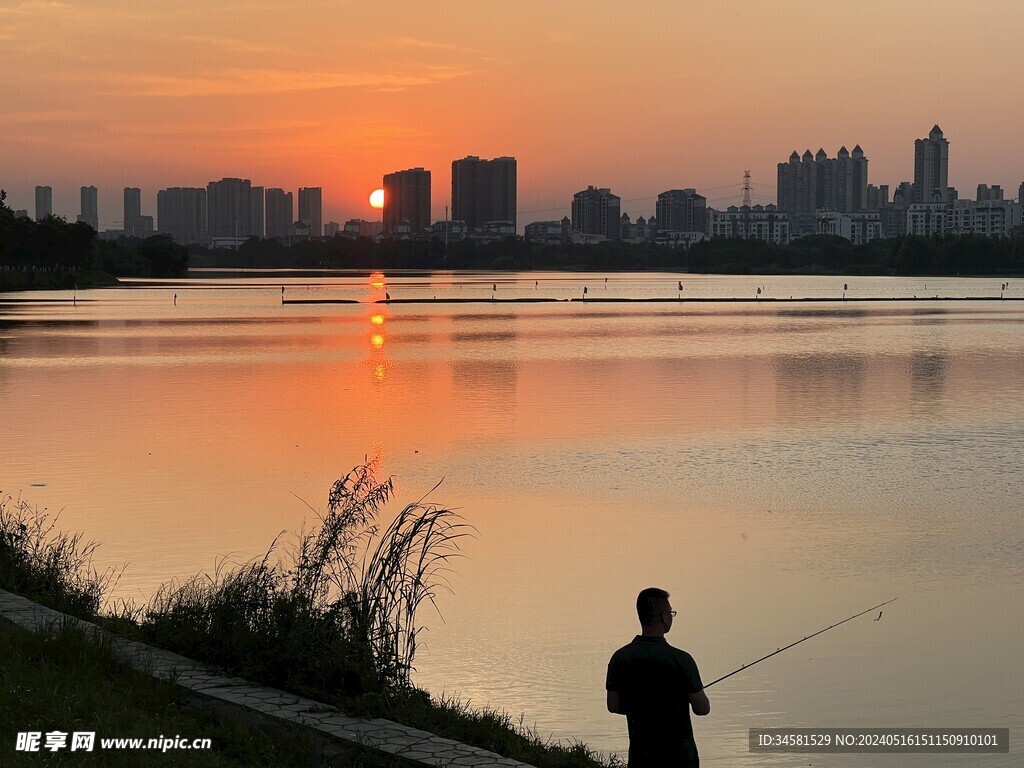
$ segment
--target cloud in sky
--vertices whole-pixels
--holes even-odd
[[[78,122],[98,119],[97,114],[84,111],[70,110],[56,110],[18,111],[8,112],[0,110],[0,119],[6,124],[32,124]]]
[[[311,71],[257,68],[231,68],[194,77],[109,72],[84,75],[75,74],[66,76],[68,80],[96,82],[109,95],[126,95],[136,97],[162,97],[179,98],[287,93],[345,88],[389,89],[402,89],[433,84],[470,75],[470,70],[451,67],[429,67],[414,75],[354,70],[350,71]]]
[[[35,14],[55,11],[64,12],[71,11],[74,7],[67,3],[45,0],[29,0],[13,6],[4,7],[0,7],[0,16],[5,15],[25,16]]]
[[[278,47],[236,38],[211,36],[189,35],[184,35],[179,38],[184,41],[201,45],[216,47],[230,52],[241,53],[266,53],[284,50]]]
[[[561,30],[552,30],[545,30],[543,39],[546,44],[563,44],[575,41],[576,37],[572,32]]]

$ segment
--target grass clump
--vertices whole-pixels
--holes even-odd
[[[392,480],[376,480],[374,464],[368,462],[342,477],[331,488],[326,512],[315,530],[301,532],[292,551],[281,553],[280,536],[263,557],[236,567],[161,588],[141,617],[142,635],[156,644],[216,663],[234,673],[272,685],[310,693],[328,691],[344,702],[366,696],[372,700],[413,695],[410,679],[419,629],[415,614],[424,601],[433,602],[438,588],[446,588],[447,563],[459,554],[459,540],[468,534],[468,527],[452,510],[419,502],[407,505],[387,527],[379,524],[379,512],[393,494]]]
[[[83,542],[82,533],[68,534],[55,529],[60,515],[51,516],[46,510],[39,510],[20,498],[0,494],[0,585],[9,590],[29,597],[56,610],[84,618],[92,617],[98,612],[105,594],[119,574],[113,570],[98,572],[92,565],[92,555],[98,544],[94,541]]]

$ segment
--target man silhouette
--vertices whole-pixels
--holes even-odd
[[[710,706],[695,662],[690,654],[668,644],[664,635],[671,629],[676,612],[670,607],[669,592],[652,586],[640,592],[635,603],[642,631],[631,643],[616,651],[609,662],[606,682],[607,707],[610,712],[626,715],[630,742],[628,768],[698,768],[699,760],[690,718],[690,710],[699,717],[709,714]]]

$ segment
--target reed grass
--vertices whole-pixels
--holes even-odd
[[[263,556],[228,570],[223,561],[212,576],[201,575],[162,587],[141,615],[142,634],[157,644],[217,663],[233,672],[274,685],[310,691],[327,690],[344,700],[368,694],[384,698],[409,692],[419,626],[416,613],[424,602],[433,602],[438,590],[447,588],[447,564],[460,554],[459,543],[470,529],[454,511],[419,501],[405,506],[388,525],[380,524],[380,511],[393,495],[392,479],[377,480],[375,464],[367,462],[333,483],[328,499],[328,508],[313,531],[301,531],[293,548],[286,550],[279,535]]]
[[[82,533],[69,534],[58,529],[59,513],[53,516],[46,509],[40,510],[24,499],[0,492],[0,584],[12,591],[31,597],[41,603],[60,611],[84,618],[97,614],[108,591],[116,582],[122,569],[96,570],[92,564],[92,556],[99,543],[95,541],[84,541]]]

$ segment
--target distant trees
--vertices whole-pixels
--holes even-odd
[[[13,211],[6,205],[6,192],[0,189],[0,270],[7,272],[39,272],[68,273],[65,280],[49,281],[55,287],[74,284],[72,273],[95,270],[113,275],[134,276],[180,276],[187,272],[188,250],[174,243],[169,236],[159,235],[143,240],[102,241],[90,226],[82,222],[68,223],[64,218],[51,215],[38,222],[28,218],[16,218]]]
[[[720,239],[704,241],[694,246],[689,253],[689,271],[700,272],[745,274],[754,273],[796,273],[904,275],[974,275],[1024,273],[1024,238],[994,239],[971,235],[953,235],[933,238],[929,237],[907,236],[855,246],[851,242],[836,236],[815,235],[797,239],[785,247],[751,241]]]

